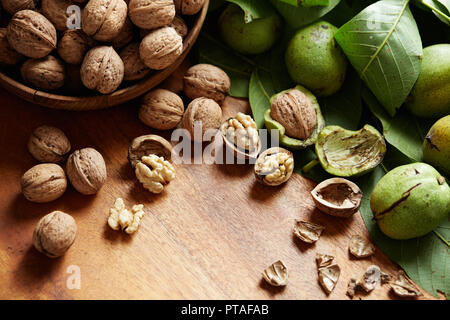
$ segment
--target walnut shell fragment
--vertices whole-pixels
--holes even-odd
[[[318,184],[311,192],[311,194],[316,205],[319,210],[330,215],[339,217],[348,218],[358,211],[361,205],[362,193],[359,187],[354,183],[348,180],[341,178],[330,178]]]
[[[316,253],[316,263],[318,268],[320,268],[328,266],[333,262],[334,258],[335,257],[327,254]]]
[[[340,267],[336,264],[321,268],[318,269],[319,282],[327,294],[331,293],[335,287],[338,281],[340,274]]]
[[[276,147],[272,147],[263,152],[259,155],[254,167],[254,172],[257,179],[261,182],[266,185],[273,186],[277,186],[281,184],[286,182],[291,176],[293,172],[294,165],[294,161],[293,154],[289,151],[283,148]]]
[[[403,270],[400,270],[397,275],[397,277],[393,284],[392,282],[390,285],[393,292],[400,297],[417,297],[422,296],[422,294],[413,282],[408,278]]]
[[[275,286],[283,286],[287,285],[288,276],[288,272],[287,268],[284,263],[280,260],[271,265],[263,271],[262,275],[263,277],[270,285]]]
[[[135,168],[137,163],[141,161],[142,157],[147,156],[153,154],[162,157],[166,160],[170,161],[172,157],[172,147],[171,143],[162,137],[157,135],[145,135],[137,137],[133,140],[129,147],[128,152],[128,159],[133,169]]]
[[[353,298],[355,295],[357,287],[357,283],[356,279],[352,278],[349,281],[347,288],[346,294],[351,298]]]
[[[349,246],[349,250],[351,254],[357,258],[365,258],[370,256],[374,254],[375,252],[375,247],[369,240],[358,235],[353,235],[350,240]]]
[[[375,265],[372,265],[368,267],[364,273],[357,282],[356,285],[361,288],[367,293],[373,291],[376,287],[380,285],[381,281],[381,271],[379,267]]]
[[[294,234],[301,240],[307,243],[313,243],[317,241],[325,228],[324,226],[309,222],[298,220],[297,219],[294,225]]]

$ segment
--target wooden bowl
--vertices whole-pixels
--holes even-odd
[[[204,22],[207,12],[209,4],[209,0],[205,0],[204,8],[197,14],[188,34],[183,42],[184,46],[182,55],[170,66],[165,69],[153,73],[148,77],[143,79],[138,82],[126,87],[120,89],[110,94],[106,95],[95,94],[90,96],[69,96],[54,94],[37,90],[27,86],[13,79],[4,73],[0,72],[0,85],[8,91],[27,101],[47,107],[56,109],[77,110],[95,110],[110,107],[127,102],[142,95],[158,85],[168,77],[176,70],[186,57],[198,37]]]

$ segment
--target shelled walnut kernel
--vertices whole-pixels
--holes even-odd
[[[282,148],[274,147],[267,150],[260,154],[255,164],[255,169],[254,167],[255,174],[258,180],[267,185],[272,186],[277,186],[287,181],[291,176],[293,171],[294,165],[294,161],[293,156],[291,152]]]
[[[167,184],[175,178],[175,170],[171,163],[158,156],[154,154],[150,154],[150,155],[142,157],[140,162],[136,164],[135,172],[136,176],[146,189],[153,193],[161,193],[163,190],[165,185]]]
[[[141,219],[145,214],[143,208],[145,207],[141,204],[133,206],[131,212],[125,208],[125,205],[122,198],[117,198],[114,204],[114,207],[110,209],[110,215],[108,219],[108,225],[114,230],[123,230],[129,234],[136,232],[139,227]]]

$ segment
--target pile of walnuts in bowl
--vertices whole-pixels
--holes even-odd
[[[73,90],[85,87],[103,94],[109,94],[115,91],[123,81],[133,81],[142,79],[154,70],[162,70],[173,64],[183,51],[183,38],[188,34],[188,27],[183,17],[197,14],[203,7],[205,0],[42,0],[0,0],[2,17],[0,26],[0,65],[8,66],[12,69],[10,73],[18,73],[14,68],[20,65],[20,74],[23,81],[35,88],[46,91],[61,89]],[[76,5],[81,10],[79,28],[71,28],[74,17]]]

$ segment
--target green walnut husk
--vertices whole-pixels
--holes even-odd
[[[432,126],[425,139],[423,145],[423,161],[432,165],[436,168],[442,173],[450,177],[450,114],[449,116],[444,117],[439,120]]]
[[[285,129],[282,124],[272,118],[270,114],[271,110],[269,109],[264,113],[264,117],[266,129],[269,130],[276,129],[279,133],[279,141],[281,145],[291,149],[295,149],[297,150],[306,148],[312,145],[316,142],[319,133],[325,125],[325,121],[321,112],[319,103],[316,98],[312,93],[312,92],[300,85],[298,85],[294,88],[304,93],[306,97],[310,99],[314,108],[316,112],[317,119],[317,123],[313,132],[307,139],[303,140],[295,138],[290,137],[285,134]],[[289,90],[285,90],[271,97],[270,101],[271,103],[278,96],[283,94]]]
[[[429,165],[424,163],[414,163],[395,168],[386,174],[377,184],[371,196],[370,203],[371,209],[379,227],[384,234],[393,239],[409,239],[422,236],[428,233],[434,229],[444,220],[445,220],[450,212],[450,187],[436,169]]]
[[[386,150],[386,146],[384,138],[375,128],[369,125],[365,125],[362,129],[355,131],[347,130],[339,126],[328,126],[323,129],[318,136],[315,148],[318,159],[324,170],[333,175],[343,177],[360,176],[372,170],[382,162]]]

